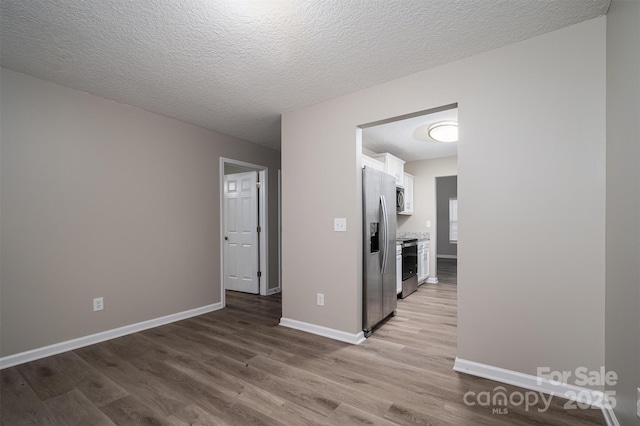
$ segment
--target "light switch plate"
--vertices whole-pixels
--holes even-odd
[[[346,232],[346,218],[334,218],[334,231],[337,232]]]
[[[432,224],[431,226],[431,221],[429,220],[426,221],[426,226],[427,228],[431,228]]]
[[[100,298],[94,298],[93,301],[93,311],[100,311],[104,309],[104,302],[103,297],[98,297]]]

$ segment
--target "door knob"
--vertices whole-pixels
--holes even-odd
[[[226,236],[223,238],[226,240],[228,240],[228,237]]]

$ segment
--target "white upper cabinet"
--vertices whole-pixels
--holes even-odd
[[[362,166],[365,167],[369,167],[376,170],[385,171],[385,165],[383,162],[366,155],[362,154]]]
[[[404,186],[404,165],[405,161],[388,153],[373,155],[372,158],[381,162],[384,164],[384,171],[389,174],[395,177],[397,186]]]
[[[405,206],[403,211],[398,213],[400,214],[409,215],[413,215],[414,205],[414,176],[404,172],[403,182],[404,180],[404,196]]]

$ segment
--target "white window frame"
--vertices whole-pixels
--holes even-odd
[[[457,197],[455,198],[449,198],[449,239],[451,244],[457,244],[458,240],[458,208]]]

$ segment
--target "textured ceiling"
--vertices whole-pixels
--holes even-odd
[[[362,136],[362,146],[377,153],[383,153],[388,152],[406,161],[413,161],[458,155],[458,143],[443,143],[432,140],[426,134],[429,125],[439,121],[458,121],[458,108],[443,111],[388,123],[363,129]]]
[[[193,123],[241,138],[276,148],[280,145],[280,114],[331,98],[606,14],[609,0],[405,0],[401,1],[287,0],[65,0],[2,0],[0,4],[1,63],[5,67]]]

